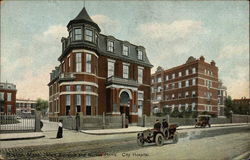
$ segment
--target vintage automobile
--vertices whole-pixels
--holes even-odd
[[[200,127],[201,128],[205,128],[206,126],[211,127],[210,122],[209,123],[211,116],[209,115],[199,115],[198,117],[198,121],[196,118],[196,121],[195,128]]]
[[[173,143],[177,143],[178,141],[178,136],[176,130],[178,126],[176,125],[178,124],[172,124],[168,126],[170,127],[163,129],[162,127],[160,131],[153,129],[148,129],[138,133],[137,136],[137,143],[139,146],[143,146],[145,142],[148,143],[156,143],[156,145],[160,146],[164,144],[164,141],[171,140],[172,140]]]

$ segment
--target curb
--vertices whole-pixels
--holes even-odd
[[[120,134],[124,134],[135,133],[142,132],[140,131],[134,131],[120,132],[116,132],[102,133],[96,133],[86,132],[82,130],[80,132],[91,135],[109,135]]]
[[[0,136],[0,141],[5,141],[20,140],[35,139],[42,138],[46,136],[42,133],[41,134],[33,136],[33,135],[28,136],[30,135],[23,135],[18,137],[18,136],[13,135],[9,135],[5,137],[1,137],[1,133]]]

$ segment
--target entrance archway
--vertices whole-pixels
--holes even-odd
[[[129,109],[130,105],[130,101],[132,98],[131,93],[130,91],[126,89],[122,89],[120,92],[119,96],[120,100],[120,112],[121,114],[125,113],[125,116],[128,117],[129,122],[131,122],[131,119]]]

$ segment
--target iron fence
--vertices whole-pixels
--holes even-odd
[[[28,117],[20,117],[15,114],[1,114],[0,117],[0,133],[9,133],[26,132],[34,132],[35,128],[35,115],[31,115]]]

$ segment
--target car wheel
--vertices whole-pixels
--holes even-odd
[[[138,136],[137,139],[137,143],[139,146],[143,146],[144,144],[144,140],[142,136]]]
[[[156,145],[158,146],[162,146],[164,142],[164,139],[162,134],[157,134],[155,138]]]
[[[177,143],[179,138],[178,137],[177,133],[175,133],[173,137],[173,143],[176,144]]]

